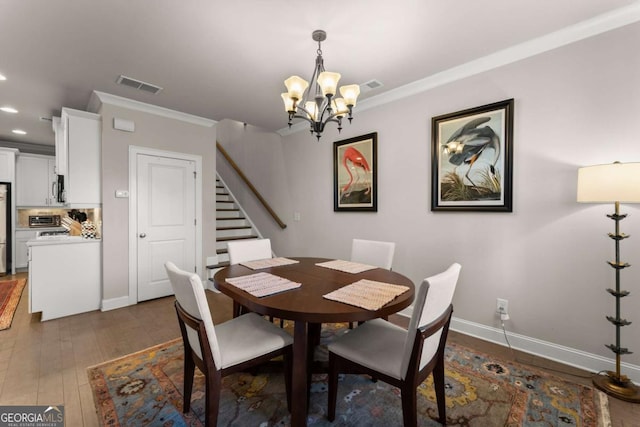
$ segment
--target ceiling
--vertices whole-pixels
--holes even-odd
[[[10,105],[20,111],[17,115],[0,112],[0,141],[26,142],[53,145],[54,138],[50,122],[44,119],[60,114],[61,106],[85,110],[92,91],[96,90],[216,120],[227,118],[249,123],[274,132],[285,127],[287,121],[280,95],[285,89],[283,80],[293,74],[310,79],[318,45],[310,38],[313,30],[324,29],[328,36],[322,47],[326,70],[342,73],[341,84],[364,83],[374,79],[382,81],[383,87],[362,94],[360,100],[378,96],[412,82],[587,20],[598,19],[619,8],[638,8],[638,0],[557,0],[550,2],[535,0],[405,0],[401,1],[353,0],[346,1],[266,0],[219,1],[195,0],[121,0],[99,1],[75,0],[1,0],[0,5],[0,73],[8,79],[0,82],[0,106]],[[115,83],[120,74],[163,87],[162,91],[154,95]],[[16,127],[25,130],[28,135],[21,136],[11,133]]]

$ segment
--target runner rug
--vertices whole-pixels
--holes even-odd
[[[5,330],[10,328],[16,309],[21,297],[26,281],[25,279],[18,279],[16,280],[0,281],[0,330]]]
[[[603,394],[593,388],[570,382],[545,372],[474,351],[455,344],[446,348],[446,401],[448,426],[564,426],[601,427],[610,425],[607,400]],[[182,414],[183,352],[181,338],[87,369],[100,424],[104,426],[204,426],[204,378],[197,369],[190,414]],[[340,377],[335,423],[329,423],[326,417],[327,403],[327,383],[325,375],[313,375],[308,421],[309,426],[402,426],[402,416],[399,390],[380,381],[374,382],[364,376],[348,375]],[[286,426],[290,424],[282,373],[263,371],[236,374],[223,379],[218,426]],[[420,426],[439,426],[431,375],[418,389],[418,418]],[[342,328],[323,332],[323,343],[344,332]]]

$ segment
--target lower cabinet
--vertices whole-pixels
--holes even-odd
[[[101,261],[101,240],[89,240],[78,238],[58,241],[43,241],[33,240],[28,243],[29,251],[29,313],[42,312],[42,321],[100,309],[102,286]]]
[[[15,243],[16,253],[15,268],[26,268],[28,265],[28,260],[29,258],[27,242],[30,240],[35,239],[36,235],[36,231],[26,230],[17,230],[15,234]]]

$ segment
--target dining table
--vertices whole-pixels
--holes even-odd
[[[291,426],[306,426],[308,403],[309,384],[313,359],[313,349],[319,340],[321,324],[348,322],[358,323],[377,318],[385,318],[409,306],[413,302],[415,288],[411,280],[398,272],[374,267],[362,272],[348,272],[317,265],[333,260],[326,258],[304,257],[287,257],[288,264],[257,269],[248,267],[242,263],[228,266],[218,271],[212,279],[217,290],[233,299],[234,304],[244,307],[249,311],[271,317],[293,321],[293,362],[291,396]],[[363,279],[388,284],[404,286],[409,288],[378,309],[368,309],[330,299],[326,295]],[[258,297],[228,282],[240,277],[252,275],[264,272],[301,285],[296,288],[262,297]]]

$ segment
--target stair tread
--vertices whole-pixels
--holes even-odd
[[[231,230],[250,229],[253,227],[249,225],[244,225],[246,226],[237,226],[221,227],[217,227],[216,230],[218,231]]]
[[[235,211],[240,211],[239,209],[235,208],[236,209],[232,208],[230,209],[228,208],[217,208],[216,211],[224,212]]]
[[[217,237],[215,241],[222,242],[237,240],[254,239],[256,239],[259,237],[256,235],[249,235],[247,236],[243,236],[223,237]]]
[[[221,262],[217,264],[209,265],[206,266],[207,269],[212,269],[225,267],[230,265],[230,262],[226,261],[227,262]]]
[[[216,217],[216,220],[244,220],[247,218],[243,217]]]

